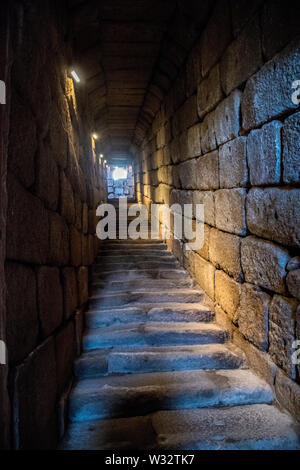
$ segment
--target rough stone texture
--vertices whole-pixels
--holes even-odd
[[[35,186],[35,192],[38,197],[45,203],[46,207],[50,209],[55,211],[57,208],[59,196],[59,175],[57,165],[53,159],[48,147],[43,145],[40,145],[37,157],[36,181]],[[52,182],[49,185],[49,179]]]
[[[210,298],[214,299],[215,294],[214,289],[214,285],[215,269],[213,265],[198,255],[194,255],[193,266],[195,278],[198,283],[205,291]]]
[[[299,163],[300,145],[300,113],[296,113],[296,114],[292,116],[285,120],[283,128],[282,137],[282,144],[283,152],[282,150],[283,172],[283,181],[288,184],[299,183],[300,181],[300,167]]]
[[[271,303],[269,313],[269,353],[276,364],[288,374],[291,378],[295,378],[295,367],[292,363],[292,355],[294,351],[293,346],[293,342],[295,339],[295,319],[297,304],[297,300],[291,299],[277,295],[275,295]]]
[[[234,138],[238,137],[239,132],[240,128],[240,110],[241,98],[242,94],[239,90],[235,90],[224,100],[219,104],[214,113],[214,126],[216,139],[218,146]]]
[[[16,421],[15,437],[18,448],[23,449],[53,449],[57,446],[58,430],[56,406],[57,390],[57,383],[54,339],[50,338],[31,354],[25,362],[15,370],[13,386],[14,388],[14,417]]]
[[[298,269],[300,269],[300,256],[296,256],[289,261],[287,265],[287,270],[290,271]]]
[[[268,346],[268,313],[271,297],[267,294],[256,287],[246,283],[242,285],[241,291],[240,306],[237,313],[238,323],[240,332],[251,342],[260,349],[266,351]]]
[[[40,267],[37,271],[38,301],[39,316],[41,331],[41,333],[44,338],[50,335],[61,324],[63,317],[63,297],[62,288],[60,282],[60,278],[59,269],[52,267]]]
[[[197,93],[197,97],[198,115],[202,120],[206,114],[213,110],[216,106],[221,100],[223,96],[221,86],[219,65],[216,65],[210,72],[208,77],[200,82],[198,86]]]
[[[53,212],[49,212],[50,239],[49,262],[55,265],[67,265],[69,261],[70,253],[70,243],[69,230],[67,225],[64,219],[58,214]]]
[[[300,217],[299,213],[300,193],[299,189],[271,188],[264,189],[257,188],[251,189],[247,197],[246,209],[247,213],[247,224],[250,231],[259,236],[276,241],[283,244],[291,246],[299,246],[300,240]]]
[[[220,71],[221,69],[221,76],[222,86],[227,96],[232,90],[233,90],[243,83],[261,67],[263,63],[262,58],[260,38],[261,34],[259,22],[259,16],[256,16],[254,20],[247,24],[240,35],[229,46],[222,57]]]
[[[235,281],[222,271],[217,270],[215,274],[215,297],[216,301],[221,307],[230,317],[235,324],[237,320],[237,311],[239,307],[240,303],[240,297],[241,285]]]
[[[250,174],[250,179],[251,185],[256,186],[280,183],[281,171],[281,132],[282,124],[277,121],[272,121],[274,122],[265,125],[262,129],[252,131],[248,137],[247,142],[247,155]]]
[[[188,154],[189,158],[192,158],[201,155],[200,131],[200,126],[201,125],[197,124],[188,129]],[[164,159],[164,163],[166,164],[165,160],[165,156]]]
[[[12,93],[11,110],[10,119],[14,122],[14,126],[11,125],[9,139],[9,150],[8,167],[21,182],[25,187],[29,187],[34,183],[35,175],[35,153],[37,149],[36,124],[34,118],[30,109],[17,93]]]
[[[214,197],[214,193],[210,191],[194,191],[193,194],[193,203],[194,205],[199,204],[203,204],[204,206],[204,222],[209,225],[214,226],[215,224],[215,214]],[[196,214],[194,214],[195,218]]]
[[[7,313],[6,334],[7,346],[9,353],[9,361],[12,365],[22,360],[36,347],[39,332],[38,321],[38,315],[36,299],[36,280],[34,271],[30,268],[21,264],[8,262],[5,269],[7,288]]]
[[[78,302],[78,290],[76,272],[74,268],[70,267],[62,269],[63,294],[64,302],[64,313],[65,319],[69,319],[71,315],[75,312]]]
[[[288,287],[289,293],[295,297],[299,300],[300,300],[300,269],[295,269],[297,270],[290,271],[287,276],[286,282]]]
[[[246,235],[246,220],[245,211],[246,189],[232,189],[230,190],[220,190],[215,193],[215,203],[216,225],[218,229],[238,235]]]
[[[299,25],[297,19],[300,14],[299,2],[296,0],[291,0],[287,3],[281,0],[268,0],[264,5],[262,15],[262,40],[263,52],[267,59],[270,59],[295,37],[295,36],[299,34]]]
[[[80,306],[86,303],[88,299],[89,295],[88,288],[88,268],[84,267],[80,267],[77,272],[78,291],[79,295],[79,304]]]
[[[299,422],[300,414],[300,391],[299,384],[297,384],[286,376],[284,373],[279,370],[276,376],[275,389],[276,395],[279,401]]]
[[[61,172],[61,179],[60,177],[61,183],[61,215],[71,224],[75,222],[75,208],[74,197],[72,188],[71,184],[66,177],[64,173],[65,172]]]
[[[197,186],[197,160],[193,159],[179,165],[179,176],[180,182],[182,187],[186,189],[195,189]]]
[[[216,144],[216,138],[214,126],[214,112],[212,112],[205,116],[205,118],[201,124],[200,130],[200,134],[201,146],[202,154],[206,154],[211,151],[215,149],[216,149],[217,145]]]
[[[284,249],[270,242],[262,240],[258,238],[250,236],[243,240],[241,246],[241,256],[242,266],[246,281],[252,283],[280,294],[284,294],[286,291],[285,280],[286,274],[286,266],[290,258],[289,253]]]
[[[56,363],[57,377],[58,393],[60,397],[64,391],[66,387],[68,387],[72,378],[72,372],[73,364],[75,357],[76,350],[75,337],[75,330],[74,325],[71,321],[55,336]]]
[[[49,248],[48,243],[48,219],[46,211],[40,200],[24,190],[22,186],[17,182],[13,176],[8,175],[8,202],[7,225],[7,258],[9,259],[39,264],[46,262]]]
[[[218,155],[218,151],[214,151],[198,158],[196,161],[195,171],[196,173],[196,184],[195,188],[200,190],[204,190],[219,189],[219,172]]]
[[[217,3],[211,18],[202,36],[201,43],[201,57],[202,73],[204,77],[209,71],[218,61],[226,47],[229,43],[231,38],[230,16],[229,5],[227,1],[222,0]]]
[[[295,41],[274,58],[272,61],[266,63],[247,83],[243,97],[242,104],[243,126],[246,130],[252,129],[272,119],[279,117],[289,111],[296,110],[297,106],[292,101],[292,90],[291,85],[299,75],[300,71],[300,55],[299,40]]]
[[[239,279],[242,273],[241,268],[240,247],[241,243],[241,239],[237,236],[214,229],[212,229],[210,233],[209,250],[209,257],[211,262],[218,268],[220,268],[236,279]]]
[[[247,151],[246,143],[247,141],[245,137],[239,137],[223,145],[219,150],[219,161],[220,183],[220,188],[228,188],[243,187],[247,185],[248,181]]]
[[[81,234],[76,228],[72,227],[71,226],[70,234],[70,238],[71,258],[71,263],[72,265],[77,267],[81,265],[82,261],[82,239]]]

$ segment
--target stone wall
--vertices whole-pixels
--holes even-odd
[[[11,77],[11,101],[7,185],[8,199],[7,222],[7,245],[5,271],[7,290],[7,309],[6,332],[9,366],[9,392],[12,405],[12,446],[16,448],[55,448],[64,426],[64,394],[68,391],[72,378],[72,363],[80,348],[83,320],[82,312],[88,299],[89,266],[93,263],[98,244],[95,234],[95,208],[106,196],[102,167],[93,150],[91,137],[92,123],[87,111],[87,98],[84,93],[84,87],[75,88],[67,73],[73,59],[64,20],[64,13],[61,2],[48,1],[14,2],[11,6],[11,25],[14,32]]]
[[[300,368],[292,363],[293,342],[300,339],[300,260],[299,255],[300,233],[300,188],[300,107],[292,101],[292,83],[300,78],[300,41],[298,35],[299,2],[219,0],[208,23],[166,96],[142,146],[140,164],[135,167],[136,192],[139,200],[149,206],[151,202],[171,204],[205,203],[205,242],[203,248],[195,252],[185,250],[186,241],[170,239],[169,243],[174,253],[215,303],[217,319],[228,327],[234,341],[244,349],[252,366],[274,386],[278,399],[300,416]]]

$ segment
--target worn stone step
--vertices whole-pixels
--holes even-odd
[[[129,261],[120,263],[116,262],[114,263],[110,262],[106,263],[103,262],[102,265],[97,265],[93,266],[93,273],[106,272],[113,272],[111,271],[117,272],[127,270],[150,270],[173,269],[178,269],[180,265],[176,259],[170,260],[148,261]]]
[[[114,280],[118,281],[123,280],[132,280],[141,281],[145,279],[169,279],[167,280],[176,279],[183,279],[189,277],[188,273],[184,270],[179,268],[177,269],[170,269],[162,268],[160,269],[131,269],[116,271],[100,271],[92,274],[93,281],[98,280]]]
[[[94,294],[90,297],[89,302],[90,307],[98,310],[109,307],[115,307],[126,306],[144,303],[185,302],[190,303],[198,303],[202,301],[205,293],[199,289],[194,289],[184,288],[171,291],[160,291],[160,290],[148,292],[147,290],[135,292],[136,291],[129,291],[125,292],[121,291],[116,291],[110,294],[103,294],[100,288],[98,292],[94,290]]]
[[[134,240],[126,238],[127,239],[121,240],[123,239],[112,239],[114,240],[108,239],[103,241],[101,246],[105,248],[109,248],[113,246],[118,247],[125,246],[129,248],[132,246],[133,247],[141,247],[139,248],[145,247],[148,249],[152,246],[156,248],[156,249],[160,249],[159,247],[163,247],[161,249],[167,249],[167,245],[166,244],[163,240],[159,239],[154,239],[142,240],[140,239]]]
[[[112,325],[145,322],[210,322],[214,320],[215,316],[214,311],[201,303],[163,303],[158,306],[155,304],[150,303],[133,307],[129,306],[121,308],[103,309],[104,310],[91,309],[86,312],[85,317],[86,326],[89,328],[100,328],[104,326],[110,326]]]
[[[115,347],[155,346],[208,344],[217,343],[223,343],[227,341],[228,337],[227,331],[212,323],[200,323],[170,322],[166,323],[160,322],[140,323],[120,325],[96,329],[87,330],[83,338],[83,348],[85,351],[93,349]]]
[[[144,280],[140,285],[135,281],[115,281],[97,280],[93,281],[92,286],[102,288],[105,292],[110,291],[117,291],[115,290],[124,291],[133,291],[138,292],[146,290],[148,291],[156,291],[159,289],[161,291],[179,289],[190,287],[190,289],[194,287],[195,283],[190,277],[185,279],[171,280],[158,280],[154,279],[148,280]]]
[[[245,367],[245,361],[242,352],[238,351],[233,347],[229,345],[217,344],[210,344],[206,345],[184,346],[153,347],[136,348],[108,349],[91,351],[83,354],[79,360],[75,363],[75,375],[80,378],[94,377],[116,373],[144,373],[170,371],[206,369],[233,369]]]
[[[256,450],[300,450],[300,444],[299,435],[300,431],[289,414],[283,412],[273,405],[259,404],[231,407],[187,410],[165,411],[160,411],[144,416],[139,416],[128,418],[100,419],[93,421],[72,423],[60,447],[61,450],[83,450],[94,449],[113,450],[117,449],[130,450]]]
[[[95,265],[101,265],[105,262],[126,262],[131,260],[138,261],[165,260],[174,259],[174,256],[168,251],[143,251],[139,252],[135,250],[135,251],[128,252],[130,251],[122,252],[118,251],[110,251],[103,253],[99,258],[98,256],[95,262]]]
[[[206,371],[201,370],[152,373],[103,377],[95,379],[86,379],[79,381],[70,396],[70,420],[75,421],[84,421],[106,417],[133,416],[140,414],[144,414],[159,410],[172,410],[201,408],[223,406],[233,406],[250,404],[273,403],[273,394],[271,388],[262,380],[248,370],[230,370]]]

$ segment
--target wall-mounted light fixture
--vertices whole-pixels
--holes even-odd
[[[98,136],[95,132],[93,135],[94,140],[97,140],[98,138]]]
[[[80,79],[76,72],[74,71],[75,70],[71,71],[71,74],[74,79],[77,83],[80,83]]]
[[[100,159],[101,159],[105,156],[103,154],[100,154]]]

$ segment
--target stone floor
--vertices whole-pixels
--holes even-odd
[[[276,407],[272,390],[267,384],[248,369],[246,360],[241,351],[228,341],[228,333],[214,322],[214,310],[206,305],[204,295],[161,241],[128,241],[105,241],[93,270],[93,285],[86,320],[86,330],[83,342],[83,354],[75,365],[76,382],[70,397],[69,410],[70,425],[60,449],[173,449],[300,449],[297,427],[290,416]]]

